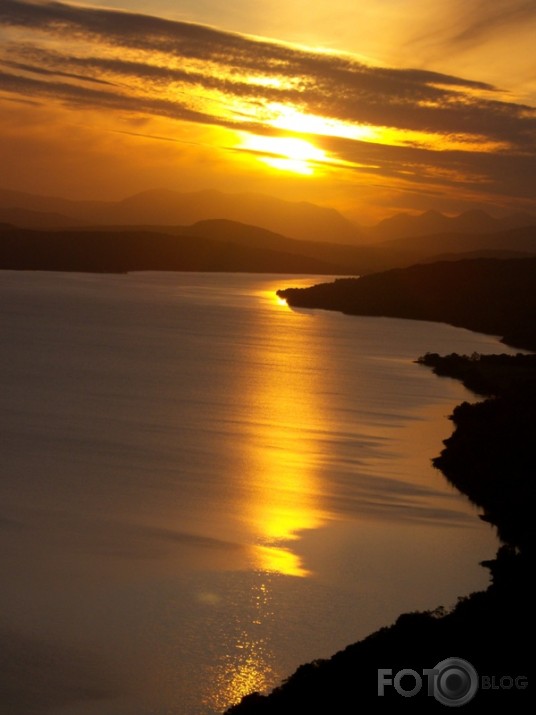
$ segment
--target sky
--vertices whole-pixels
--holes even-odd
[[[468,209],[483,208],[497,215],[512,211],[536,211],[536,54],[533,49],[536,26],[536,0],[366,0],[257,0],[94,0],[90,3],[52,2],[45,0],[0,0],[0,187],[48,195],[115,200],[146,189],[250,191],[332,206],[358,222],[370,223],[400,211],[439,210],[452,215]]]

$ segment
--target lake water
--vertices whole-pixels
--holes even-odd
[[[487,573],[477,563],[493,556],[497,544],[493,531],[429,463],[453,428],[447,416],[462,399],[475,399],[456,381],[438,377],[412,361],[425,352],[511,352],[493,338],[440,324],[349,316],[321,311],[293,311],[276,299],[275,289],[326,279],[285,276],[153,273],[98,275],[0,272],[0,423],[2,439],[0,530],[3,580],[0,592],[0,698],[9,715],[204,715],[220,712],[247,692],[274,687],[301,663],[333,653],[396,618],[403,611],[453,605],[458,597],[487,585]]]

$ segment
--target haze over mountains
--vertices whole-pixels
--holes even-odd
[[[517,213],[499,218],[495,218],[480,210],[471,210],[454,217],[450,217],[435,211],[428,211],[419,215],[398,214],[381,221],[369,231],[369,236],[377,240],[394,240],[407,237],[414,237],[434,234],[453,233],[484,233],[519,228],[536,225],[536,217],[526,213]]]
[[[443,233],[484,233],[536,225],[536,217],[522,212],[496,219],[483,211],[473,210],[451,217],[430,210],[420,215],[398,214],[380,221],[376,226],[365,228],[350,221],[334,209],[306,202],[292,202],[261,194],[249,193],[237,194],[212,190],[188,192],[155,189],[142,192],[118,201],[78,201],[62,198],[37,195],[0,188],[0,221],[27,228],[55,228],[100,225],[168,225],[188,225],[211,219],[225,219],[256,226],[296,239],[340,243],[375,243],[386,240]]]
[[[0,222],[12,223],[27,228],[54,228],[99,225],[187,225],[210,219],[225,219],[258,226],[297,239],[346,243],[354,244],[364,240],[360,229],[335,210],[304,202],[292,202],[260,194],[234,194],[213,190],[187,193],[165,190],[151,190],[117,201],[75,201],[51,197],[46,197],[0,189]]]
[[[295,203],[257,194],[228,194],[216,191],[189,193],[156,190],[144,192],[120,201],[78,201],[40,196],[0,189],[0,268],[36,270],[70,270],[105,271],[160,270],[237,271],[360,275],[416,263],[474,257],[521,258],[536,254],[536,217],[523,213],[497,219],[483,212],[470,211],[453,218],[432,211],[416,216],[402,214],[391,217],[368,229],[357,227],[335,210],[308,203]]]

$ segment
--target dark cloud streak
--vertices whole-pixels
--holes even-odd
[[[107,57],[77,57],[26,47],[19,50],[33,65],[26,64],[24,69],[43,74],[56,74],[98,81],[95,77],[89,78],[74,72],[82,68],[107,78],[99,81],[112,85],[128,84],[133,79],[161,89],[174,83],[173,92],[177,95],[181,93],[180,83],[185,89],[196,87],[251,101],[259,100],[295,104],[308,111],[346,121],[384,125],[419,131],[424,130],[448,133],[482,133],[483,128],[489,138],[526,146],[536,130],[536,120],[530,107],[489,99],[483,99],[444,89],[424,80],[438,81],[443,77],[434,73],[378,69],[356,64],[339,66],[338,58],[327,58],[321,66],[319,58],[312,59],[317,73],[310,72],[301,56],[296,57],[303,83],[299,87],[281,88],[260,86],[240,80],[240,76],[217,75],[158,65],[146,62]],[[60,67],[73,69],[71,73],[61,72]],[[285,72],[286,79],[294,79],[295,75]],[[211,113],[206,115],[211,121],[217,118]],[[258,62],[257,72],[262,72],[262,63]],[[178,107],[178,118],[184,118]],[[129,110],[131,102],[125,97]],[[11,66],[23,64],[10,62]],[[46,63],[50,69],[42,69]],[[219,101],[212,97],[209,102]]]
[[[13,92],[62,100],[68,105],[89,108],[114,109],[140,114],[154,115],[179,120],[239,128],[243,125],[189,109],[188,107],[176,101],[168,101],[161,99],[133,97],[115,94],[111,92],[101,91],[59,82],[44,82],[31,78],[10,74],[0,71],[0,88]]]
[[[271,102],[291,106],[300,111],[355,124],[384,126],[454,138],[472,135],[499,144],[504,148],[491,154],[484,150],[432,151],[416,143],[402,147],[316,137],[316,142],[328,147],[342,160],[377,164],[389,176],[415,175],[414,181],[427,182],[444,170],[443,184],[455,185],[454,176],[481,177],[481,184],[493,183],[499,191],[527,196],[534,173],[536,137],[536,113],[533,107],[499,100],[495,88],[487,83],[426,70],[372,67],[347,56],[317,52],[197,25],[128,12],[70,5],[58,2],[29,2],[22,0],[1,0],[0,27],[8,36],[3,65],[12,71],[0,71],[0,88],[27,101],[43,96],[74,107],[112,110],[134,115],[147,115],[267,134],[282,133],[264,121]],[[494,5],[475,0],[464,9],[465,25],[450,30],[451,39],[459,45],[494,28],[536,16],[534,0],[501,0]],[[63,41],[62,49],[51,50],[42,43],[42,32]],[[25,42],[16,42],[22,29]],[[86,83],[100,84],[100,90]]]
[[[58,69],[51,70],[38,65],[30,65],[18,62],[13,62],[4,60],[0,64],[11,69],[48,76],[59,76],[61,77],[100,84],[113,86],[113,83],[106,81],[106,80],[73,73],[65,72]]]

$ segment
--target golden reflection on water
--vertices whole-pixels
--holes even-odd
[[[322,371],[317,368],[314,346],[307,331],[299,329],[285,302],[280,302],[274,291],[266,296],[271,305],[266,326],[267,338],[262,354],[252,356],[252,362],[256,367],[245,388],[251,411],[248,443],[245,447],[250,467],[243,514],[253,535],[252,555],[257,569],[298,577],[308,576],[309,572],[292,546],[298,542],[300,532],[321,527],[325,519],[320,502],[321,491],[316,471],[318,448],[316,444],[322,410],[318,396]]]
[[[251,618],[243,623],[239,637],[219,664],[213,670],[203,703],[212,709],[220,712],[237,703],[245,696],[256,691],[266,691],[273,683],[276,676],[274,665],[274,657],[267,634],[274,614],[271,605],[270,574],[258,572],[256,580],[251,590],[250,595],[253,608]]]
[[[320,502],[322,493],[317,472],[319,431],[322,421],[322,411],[318,395],[322,393],[321,375],[311,338],[306,330],[300,330],[286,303],[278,301],[275,290],[264,296],[272,307],[266,313],[266,342],[261,352],[256,349],[248,358],[249,370],[242,375],[239,388],[248,412],[247,437],[244,444],[245,462],[248,466],[243,482],[241,512],[247,534],[255,579],[249,595],[254,605],[252,619],[244,617],[239,636],[231,643],[225,656],[213,670],[206,703],[221,712],[254,691],[267,691],[278,679],[270,638],[273,616],[270,581],[274,574],[292,577],[307,577],[310,573],[296,549],[302,531],[320,528],[326,518]]]
[[[291,551],[291,549],[282,546],[272,545],[265,546],[259,545],[253,548],[253,553],[257,562],[263,566],[263,568],[269,572],[274,572],[294,576],[307,576],[310,572],[303,567],[301,560],[298,555]]]

